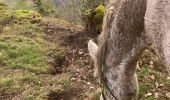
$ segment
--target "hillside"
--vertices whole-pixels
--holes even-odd
[[[1,3],[0,4],[0,69],[0,100],[65,100],[84,100],[85,98],[88,100],[92,100],[100,93],[100,89],[98,85],[93,77],[93,66],[92,61],[87,50],[87,42],[90,38],[96,40],[96,36],[85,31],[83,27],[77,25],[71,24],[65,21],[59,19],[44,17],[41,16],[38,12],[30,10],[16,10],[11,13],[7,6]],[[157,58],[152,52],[147,50],[140,59],[139,64],[138,62],[139,67],[137,71],[139,79],[139,93],[138,100],[168,100],[170,97],[170,77],[168,77],[165,71],[164,67],[162,67]]]

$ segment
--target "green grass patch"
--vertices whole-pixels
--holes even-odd
[[[52,92],[58,92],[56,91],[62,92],[66,91],[70,89],[71,81],[70,82],[71,74],[67,73],[66,74],[62,74],[54,78],[50,83],[54,84],[52,83],[57,84],[60,86],[58,87],[54,87],[52,90]]]
[[[0,64],[2,64],[9,68],[15,69],[19,69],[28,70],[34,72],[40,73],[46,71],[47,69],[47,65],[45,61],[45,51],[42,45],[37,44],[35,40],[22,36],[18,35],[4,35],[0,37],[0,52],[1,56],[0,60]]]
[[[155,100],[155,98],[151,96],[149,97],[148,97],[144,100]]]
[[[12,14],[13,18],[10,23],[2,26],[1,29],[2,30],[0,36],[0,96],[1,94],[0,99],[4,100],[8,99],[12,99],[13,95],[17,97],[17,99],[26,100],[41,100],[47,97],[48,93],[52,91],[58,92],[58,90],[63,90],[67,89],[70,85],[70,74],[64,74],[53,79],[54,76],[49,75],[48,73],[49,69],[49,65],[48,60],[54,59],[58,61],[64,60],[65,54],[63,47],[62,49],[56,42],[55,44],[46,40],[44,36],[45,36],[44,31],[39,25],[38,27],[38,21],[34,21],[42,17],[41,16],[33,11],[23,10],[17,10]]]
[[[14,85],[14,80],[11,78],[1,78],[0,81],[1,86],[10,87]]]
[[[32,20],[38,19],[36,20],[41,19],[41,15],[35,11],[28,10],[24,10],[20,9],[21,10],[15,10],[13,14],[13,17],[19,20],[27,19]]]
[[[145,96],[147,93],[151,93],[153,94],[157,92],[161,94],[159,95],[163,95],[163,97],[160,97],[160,96],[156,99],[166,99],[165,93],[169,91],[170,85],[170,80],[166,79],[167,78],[167,74],[165,73],[158,72],[156,69],[146,68],[147,66],[143,67],[141,67],[140,71],[138,71],[139,88],[139,92],[138,97],[143,100],[143,99],[148,100],[155,100],[154,95],[149,96],[145,97]],[[163,84],[163,86],[159,87],[160,86],[156,86],[157,83],[158,85]],[[160,90],[161,87],[161,92]]]
[[[139,86],[139,95],[144,96],[148,91],[149,93],[149,90],[153,88],[151,83],[146,83],[148,82],[144,83],[140,83]]]
[[[4,66],[8,68],[16,70],[19,69],[25,70],[36,73],[42,73],[47,72],[48,68],[47,59],[55,58],[55,60],[57,56],[58,59],[63,58],[63,56],[61,52],[63,52],[56,44],[49,42],[48,41],[44,39],[44,35],[45,35],[42,28],[37,25],[38,23],[39,22],[33,23],[35,22],[31,22],[41,18],[41,16],[37,13],[35,11],[25,10],[14,10],[16,11],[12,14],[13,18],[13,21],[10,22],[12,23],[4,27],[3,28],[3,32],[0,37],[0,57],[1,55],[0,62],[1,66]]]

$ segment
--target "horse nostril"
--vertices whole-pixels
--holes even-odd
[[[136,93],[134,92],[129,92],[128,95],[129,96],[131,97],[136,95]]]

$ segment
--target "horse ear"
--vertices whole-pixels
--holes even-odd
[[[96,57],[95,57],[97,53],[98,49],[98,46],[91,40],[89,40],[88,44],[88,48],[90,55],[92,58],[92,59],[96,59]]]

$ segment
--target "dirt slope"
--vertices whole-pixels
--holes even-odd
[[[37,100],[83,100],[87,98],[97,90],[99,86],[98,85],[93,77],[93,67],[91,58],[89,56],[87,49],[87,41],[90,39],[96,39],[97,35],[90,34],[90,33],[85,31],[82,27],[74,25],[58,19],[42,18],[40,22],[32,23],[25,23],[25,18],[23,22],[24,23],[12,22],[4,26],[1,33],[0,31],[0,57],[1,55],[0,64],[0,100]],[[137,69],[139,84],[139,93],[138,100],[169,100],[170,88],[170,79],[167,75],[165,71],[164,67],[162,67],[157,58],[154,54],[147,50],[142,56],[138,64],[140,68]],[[3,58],[3,52],[10,53],[9,58]],[[18,58],[18,54],[21,55]]]
[[[59,45],[65,48],[66,48],[66,56],[64,64],[62,65],[64,68],[62,72],[68,72],[72,73],[71,82],[71,86],[69,90],[64,93],[59,93],[61,94],[55,93],[56,92],[50,94],[49,98],[50,100],[52,99],[56,100],[57,99],[71,100],[75,99],[79,100],[83,99],[89,95],[91,93],[95,91],[97,87],[98,87],[93,78],[93,68],[92,63],[87,50],[87,43],[90,38],[92,38],[97,37],[85,31],[83,27],[68,23],[64,21],[51,19],[46,19],[42,21],[40,25],[44,27],[46,32],[46,39],[49,41],[55,42],[61,44]]]

